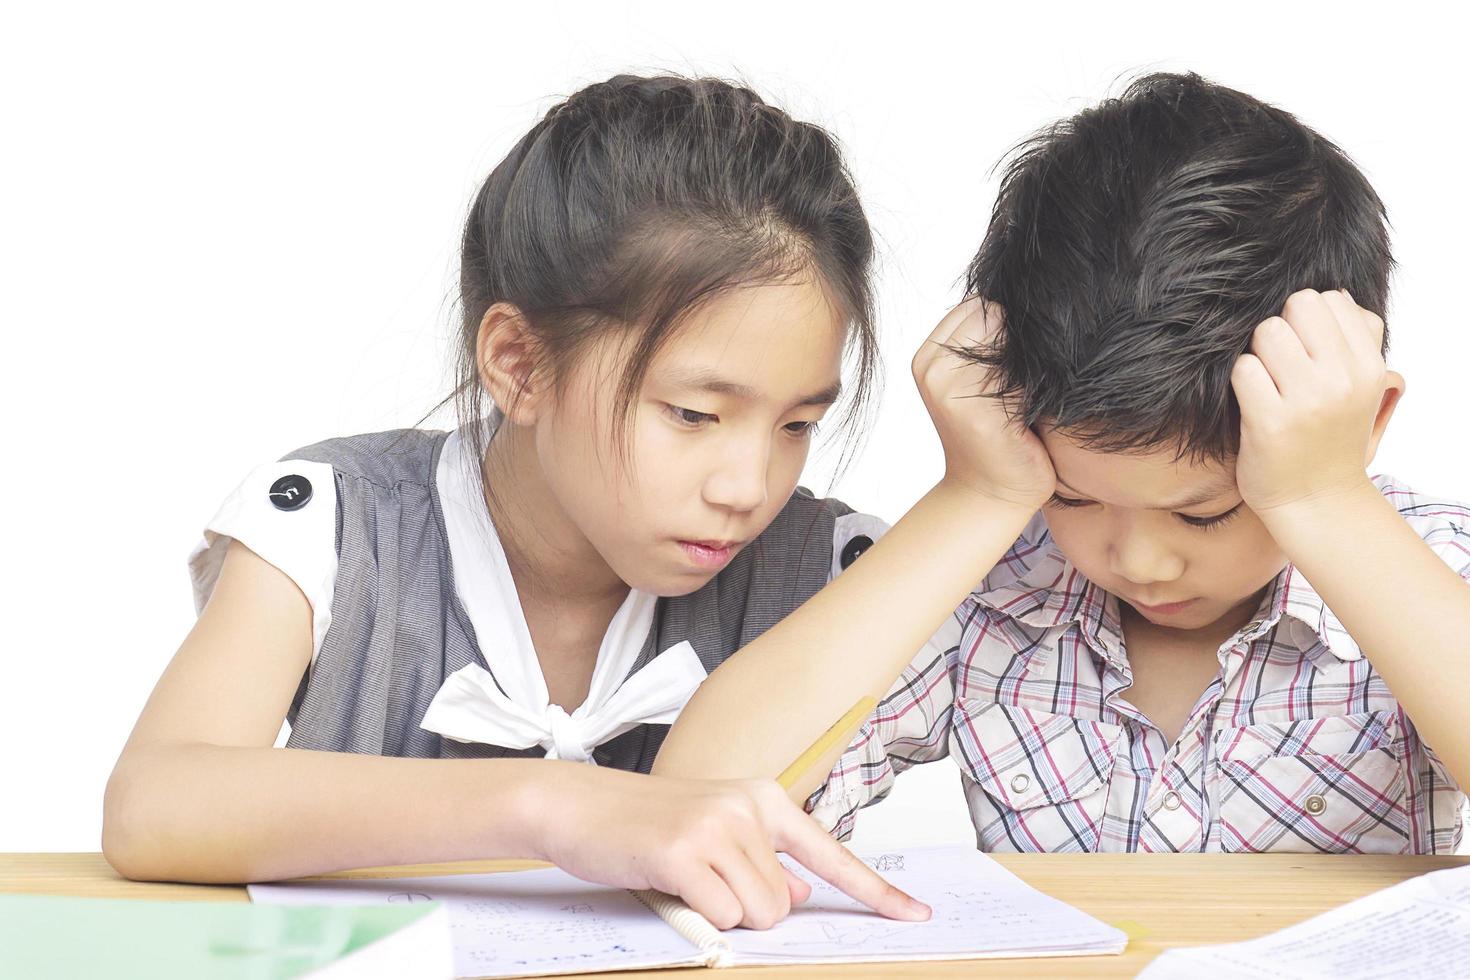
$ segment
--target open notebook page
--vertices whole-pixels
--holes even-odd
[[[583,883],[556,869],[506,874],[252,885],[251,897],[258,902],[363,902],[440,900],[448,905],[459,976],[508,976],[703,964],[714,965],[882,961],[1117,953],[1127,944],[1125,934],[1032,888],[988,857],[963,845],[859,853],[861,857],[892,882],[934,906],[935,916],[926,923],[904,923],[883,919],[793,864],[792,869],[813,883],[813,897],[770,931],[732,930],[722,933],[669,896],[643,894],[643,899],[677,928],[666,925],[629,893]]]
[[[1126,947],[1126,935],[1077,909],[1036,890],[983,853],[964,846],[933,846],[884,851],[862,851],[858,855],[894,884],[930,904],[935,912],[928,922],[910,923],[877,918],[866,908],[792,863],[789,867],[814,885],[813,896],[775,928],[766,932],[738,929],[725,933],[737,965],[807,962],[844,962],[1119,953]]]

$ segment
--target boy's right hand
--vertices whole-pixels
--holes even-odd
[[[998,304],[975,297],[956,305],[941,321],[914,356],[912,367],[916,383],[942,442],[946,460],[945,482],[966,487],[1006,505],[1035,511],[1055,493],[1055,472],[1044,446],[1035,432],[1012,418],[1005,404],[996,396],[992,375],[986,368],[960,356],[955,350],[989,345],[1003,327],[1003,311]]]
[[[770,928],[810,895],[810,886],[782,866],[775,855],[782,851],[843,892],[889,918],[916,921],[929,918],[930,909],[893,886],[828,835],[771,780],[731,781],[673,779],[566,763],[554,797],[534,819],[540,819],[538,856],[585,880],[630,889],[652,888],[678,896],[718,928]]]

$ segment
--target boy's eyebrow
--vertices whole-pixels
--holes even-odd
[[[725,395],[748,401],[760,401],[761,394],[755,388],[723,378],[707,370],[684,371],[675,369],[666,373],[665,378],[673,386]],[[800,406],[830,405],[836,402],[841,392],[841,382],[839,380],[818,391],[798,399],[794,404]]]
[[[1222,478],[1198,491],[1165,505],[1150,509],[1175,511],[1197,506],[1236,489],[1234,481],[1227,478]],[[1072,492],[1084,497],[1089,496],[1074,487],[1057,474],[1056,479],[1058,484],[1065,487]]]

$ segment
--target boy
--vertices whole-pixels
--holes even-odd
[[[845,836],[858,807],[886,794],[896,771],[953,753],[981,848],[993,850],[1452,852],[1458,843],[1470,763],[1470,733],[1457,720],[1470,692],[1470,509],[1422,497],[1389,479],[1365,474],[1405,383],[1384,365],[1384,320],[1391,258],[1381,201],[1343,153],[1285,112],[1197,77],[1162,74],[1139,79],[1120,97],[1063,122],[1026,144],[1008,169],[986,237],[967,277],[972,301],[950,317],[995,320],[989,328],[955,328],[951,348],[987,371],[985,387],[1033,430],[1051,464],[1051,495],[1009,550],[908,667],[810,804],[816,816]],[[851,648],[795,654],[802,695],[830,719],[832,699],[851,698],[894,664],[890,647],[855,657]],[[718,675],[679,721],[656,771],[679,772],[701,730],[718,723]],[[765,734],[727,765],[764,773],[793,747]],[[730,661],[730,696],[757,674]],[[899,567],[912,533],[882,559]]]

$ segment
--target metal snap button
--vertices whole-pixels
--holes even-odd
[[[1011,789],[1015,792],[1020,793],[1026,791],[1030,784],[1030,777],[1025,774],[1017,774],[1012,779],[1010,783]]]
[[[1312,815],[1318,815],[1324,812],[1327,804],[1323,796],[1315,794],[1308,797],[1305,802],[1304,807],[1305,811]]]
[[[1177,792],[1171,791],[1165,795],[1163,802],[1163,807],[1171,811],[1176,810],[1180,807],[1182,800]]]

